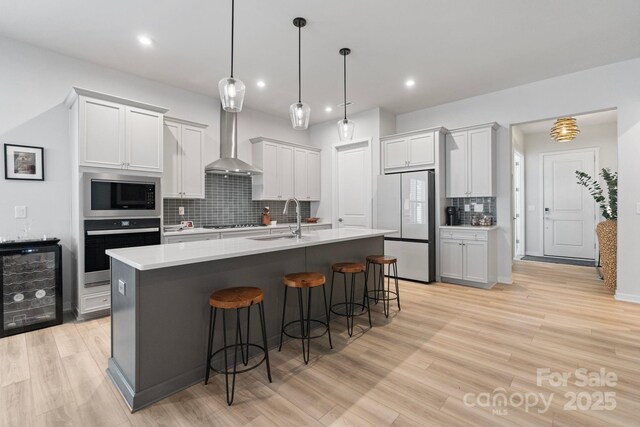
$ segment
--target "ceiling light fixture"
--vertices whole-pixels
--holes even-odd
[[[415,81],[411,79],[410,79],[406,81],[405,84],[407,87],[411,87],[415,86]]]
[[[228,112],[236,113],[242,110],[245,92],[245,84],[240,80],[233,77],[234,67],[234,31],[235,9],[235,0],[232,0],[231,29],[231,68],[230,77],[221,79],[218,84],[221,103],[224,110]]]
[[[309,105],[301,101],[301,28],[306,26],[306,19],[298,17],[293,20],[293,25],[298,28],[298,102],[294,103],[290,106],[290,116],[293,128],[296,130],[307,130],[310,117],[310,109]]]
[[[331,112],[333,111],[332,107],[328,106],[325,108],[326,113],[327,112]]]
[[[576,138],[580,131],[577,125],[576,119],[572,117],[564,117],[556,120],[555,124],[551,129],[550,134],[551,138],[558,142],[567,142],[571,141]]]
[[[151,38],[149,36],[143,35],[139,35],[138,38],[139,43],[144,46],[151,46],[153,42]]]
[[[267,85],[266,84],[263,80],[258,80],[256,83],[256,84],[259,88],[263,88]]]
[[[344,80],[343,78],[344,86],[344,118],[337,123],[340,141],[349,141],[353,139],[355,124],[352,120],[347,120],[347,77],[346,58],[352,51],[348,48],[343,48],[338,51],[343,56],[344,66],[343,70],[344,72]]]

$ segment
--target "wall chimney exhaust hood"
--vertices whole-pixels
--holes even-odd
[[[220,159],[216,160],[205,167],[205,172],[213,174],[255,175],[261,175],[263,171],[237,158],[238,143],[237,136],[237,113],[226,112],[221,106],[220,111]]]

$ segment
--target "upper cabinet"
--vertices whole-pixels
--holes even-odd
[[[446,171],[446,197],[495,197],[495,146],[497,123],[491,123],[484,125],[477,126],[451,131],[446,137],[445,151]]]
[[[66,101],[66,105],[71,109],[74,139],[78,149],[78,162],[80,166],[153,172],[163,172],[163,117],[167,109],[110,95],[74,87]]]
[[[439,130],[426,130],[381,138],[383,161],[383,168],[385,172],[391,172],[401,170],[423,169],[436,166],[436,150],[437,138]]]
[[[164,168],[162,189],[164,198],[205,198],[204,145],[204,130],[206,125],[179,119],[165,117],[164,124]]]
[[[320,150],[313,148],[267,138],[260,137],[251,139],[253,156],[252,164],[263,171],[262,175],[253,176],[253,187],[252,196],[253,200],[284,200],[296,196],[299,200],[316,201],[320,199]]]

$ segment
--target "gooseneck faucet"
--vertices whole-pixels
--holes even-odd
[[[293,235],[298,239],[302,237],[301,218],[300,207],[300,203],[298,199],[296,198],[290,198],[286,201],[284,209],[283,214],[287,214],[288,207],[290,202],[293,201],[296,203],[296,213],[297,227],[295,230],[291,230]],[[291,226],[288,227],[291,229]]]

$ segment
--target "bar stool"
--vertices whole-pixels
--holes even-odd
[[[333,348],[329,323],[329,318],[325,288],[326,277],[321,273],[309,272],[304,272],[285,275],[283,281],[285,288],[281,328],[279,351],[281,350],[283,341],[283,334],[291,338],[301,340],[302,344],[303,358],[305,364],[308,364],[310,355],[310,340],[318,338],[328,334],[330,348]],[[325,322],[315,319],[311,319],[311,289],[321,286],[324,303],[325,315],[328,320]],[[298,289],[299,320],[292,321],[285,324],[287,296],[287,292],[289,287]],[[325,328],[323,332],[312,336],[311,333],[311,323],[322,325]],[[301,332],[300,335],[294,335],[286,331],[292,325],[299,322]],[[303,289],[307,289],[307,301],[306,318],[303,306]]]
[[[254,287],[235,287],[216,291],[209,296],[210,312],[209,333],[205,379],[205,385],[207,385],[211,370],[225,375],[226,398],[229,406],[233,403],[236,374],[247,372],[258,367],[265,361],[269,382],[272,382],[268,352],[263,301],[264,296],[261,289]],[[263,344],[262,346],[250,343],[250,318],[251,308],[257,304],[259,311]],[[245,369],[237,370],[237,353],[239,347],[243,365],[248,367],[249,359],[249,350],[251,346],[264,352],[263,358],[254,365]],[[218,309],[222,310],[223,338],[223,347],[212,353],[216,319]],[[226,311],[232,309],[236,311],[235,343],[227,345]],[[245,307],[247,311],[246,344],[243,342],[240,319],[240,313]],[[212,360],[219,352],[224,352],[224,369],[213,368]],[[234,348],[233,370],[229,371],[227,349]],[[232,375],[231,391],[229,391],[229,375]]]
[[[368,282],[369,272],[369,267],[373,264],[374,284],[374,289],[370,291],[365,290],[363,301],[373,299],[376,304],[381,300],[383,301],[383,309],[385,317],[389,318],[390,306],[390,301],[396,300],[399,312],[401,309],[400,304],[398,280],[397,269],[397,258],[389,255],[371,255],[366,257],[366,279]],[[390,290],[391,270],[393,266],[393,276],[395,283],[395,291]],[[385,289],[384,282],[384,278],[385,274],[384,270],[385,264],[387,267],[387,289]],[[376,270],[378,270],[378,274],[376,277]]]
[[[372,327],[369,303],[368,299],[364,300],[362,304],[355,302],[355,282],[356,274],[363,274],[364,282],[364,289],[365,295],[368,294],[365,267],[362,263],[351,262],[332,263],[332,280],[330,294],[330,314],[346,317],[347,321],[347,330],[350,337],[353,335],[354,317],[363,315],[365,310],[368,314],[369,326]],[[337,273],[343,275],[345,298],[345,302],[332,304],[335,275]],[[351,274],[351,286],[349,293],[347,289],[347,274]],[[336,311],[336,308],[343,306],[346,308],[344,313]],[[356,306],[362,308],[361,312],[357,314],[353,313]]]

